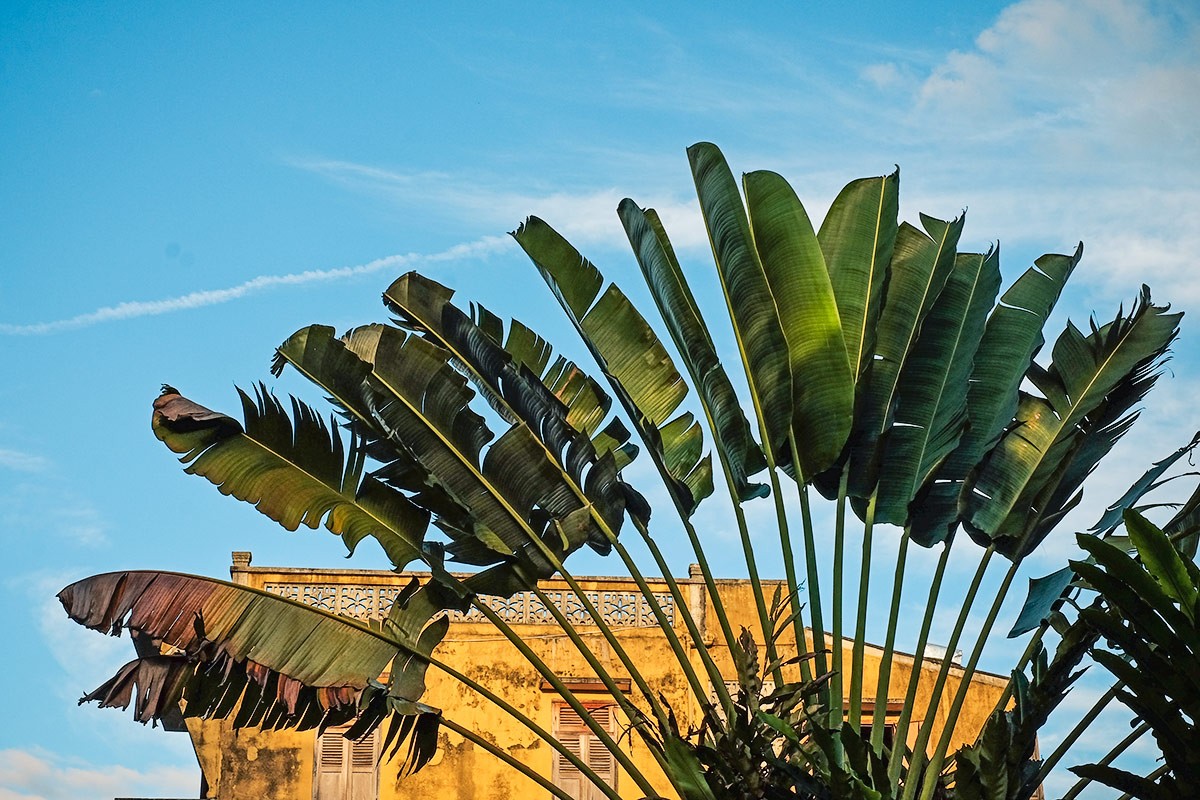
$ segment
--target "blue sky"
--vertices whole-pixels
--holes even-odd
[[[545,287],[505,234],[531,212],[552,222],[636,297],[643,297],[614,209],[624,195],[659,208],[702,298],[722,321],[683,150],[699,139],[718,142],[736,170],[773,168],[789,178],[816,219],[848,180],[902,168],[902,216],[968,214],[964,247],[983,248],[998,240],[1008,281],[1043,252],[1087,248],[1064,306],[1075,319],[1109,316],[1145,282],[1188,315],[1172,364],[1134,433],[1093,480],[1083,513],[1053,539],[1030,571],[1049,572],[1073,552],[1068,527],[1085,525],[1151,461],[1186,441],[1200,424],[1194,405],[1200,366],[1191,317],[1200,301],[1191,261],[1199,248],[1200,17],[1185,4],[1108,0],[953,3],[771,4],[738,15],[682,3],[477,7],[467,4],[360,4],[334,11],[317,4],[167,6],[7,2],[0,12],[0,336],[6,367],[0,382],[0,504],[7,724],[0,733],[0,800],[194,792],[199,775],[185,737],[146,730],[117,713],[74,705],[127,657],[127,641],[108,641],[67,622],[52,594],[78,576],[119,568],[160,568],[223,576],[234,549],[253,549],[258,564],[342,565],[340,545],[326,534],[287,532],[180,471],[149,431],[150,403],[164,381],[214,408],[235,408],[233,386],[265,378],[273,346],[310,321],[343,327],[384,317],[378,294],[397,274],[415,268],[566,343],[567,332]],[[1101,754],[1124,724],[1114,716],[1080,744],[1080,759]],[[715,510],[707,520],[716,549],[732,542],[728,520]],[[990,649],[985,666],[1006,671],[1011,647]],[[1095,688],[1083,686],[1069,702],[1085,708]],[[382,566],[382,557],[363,551],[356,566]],[[677,546],[670,550],[682,574],[688,556]],[[585,562],[580,571],[612,571],[605,562]],[[321,398],[285,379],[272,385]]]

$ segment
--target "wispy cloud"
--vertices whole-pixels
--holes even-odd
[[[41,641],[53,662],[47,660],[46,669],[57,666],[61,677],[57,682],[64,699],[74,701],[105,679],[135,655],[129,638],[98,635],[69,620],[56,594],[65,586],[87,574],[86,570],[63,568],[21,576],[8,580],[7,587],[23,600],[22,606],[40,635]]]
[[[44,471],[49,465],[49,460],[41,456],[7,448],[0,448],[0,468],[21,472],[32,473]]]
[[[1200,28],[1194,18],[1139,0],[1023,0],[1004,9],[993,25],[979,34],[972,48],[950,53],[928,76],[917,92],[913,122],[924,123],[931,133],[955,138],[1011,142],[1036,149],[1040,156],[1072,166],[1103,159],[1105,175],[1129,169],[1129,175],[1149,169],[1158,176],[1175,177],[1179,165],[1169,155],[1196,155],[1199,149],[1194,127],[1200,117],[1200,62],[1195,47]]]
[[[373,195],[405,207],[419,207],[422,214],[436,213],[502,228],[511,228],[515,222],[531,214],[542,217],[577,246],[629,247],[615,211],[621,200],[632,193],[641,204],[653,206],[662,218],[676,248],[687,249],[707,245],[707,239],[695,200],[662,190],[642,196],[634,186],[621,189],[607,187],[568,191],[555,187],[533,187],[517,190],[491,186],[477,175],[468,176],[421,172],[404,172],[337,159],[292,159],[290,165],[313,173],[350,190]]]
[[[459,244],[437,253],[429,254],[410,253],[387,256],[363,264],[277,275],[259,276],[228,288],[194,291],[180,296],[148,301],[127,301],[63,319],[26,324],[0,323],[0,333],[10,335],[42,335],[134,318],[159,315],[225,303],[273,289],[316,283],[337,281],[391,269],[419,266],[469,258],[480,258],[512,245],[506,236],[487,236],[474,241]]]
[[[172,766],[157,766],[144,769],[136,769],[123,765],[97,765],[38,749],[0,749],[0,800],[65,800],[83,797],[145,796],[193,796],[199,783],[198,769]]]
[[[77,546],[92,548],[106,545],[108,525],[95,505],[63,476],[51,458],[15,449],[0,447],[0,475],[6,470],[16,474],[0,485],[0,525],[32,535]]]

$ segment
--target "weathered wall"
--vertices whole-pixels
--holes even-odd
[[[311,800],[313,788],[315,733],[234,731],[224,722],[188,723],[212,797],[231,798],[273,797]],[[397,780],[397,765],[382,766],[379,797],[460,800],[523,798],[541,790],[488,753],[443,728],[435,761],[418,774]],[[495,692],[548,731],[553,729],[554,702],[561,701],[514,647],[488,623],[457,621],[452,626],[436,656]],[[431,667],[425,701],[444,710],[447,717],[505,747],[511,755],[549,777],[553,751],[526,728],[458,681]],[[669,701],[685,729],[696,713],[686,683],[666,639],[657,628],[617,628],[617,636],[651,686]],[[291,582],[388,586],[406,580],[388,572],[275,570],[241,566],[233,570],[235,581],[256,587]],[[557,624],[523,624],[517,627],[523,640],[560,677],[582,679],[594,678],[593,672]],[[973,739],[1005,686],[1003,678],[978,674],[955,734],[955,744]],[[757,618],[751,588],[746,581],[721,581],[718,586],[735,632],[743,625],[755,631]],[[698,580],[683,581],[686,600],[711,646],[722,639],[713,607]],[[643,743],[632,735],[620,740],[632,760],[666,798],[674,795]],[[579,632],[614,677],[628,678],[628,674],[596,629],[583,626]],[[888,699],[902,699],[914,661],[902,654],[895,659]],[[935,744],[962,672],[956,666],[952,671],[931,740]],[[873,695],[877,681],[879,650],[868,647],[864,669],[864,694]],[[590,591],[632,591],[629,579],[582,579],[583,588]],[[928,662],[921,678],[916,708],[926,708],[938,665]],[[723,675],[732,680],[735,675],[726,649],[712,647]],[[632,798],[643,796],[627,774],[617,780],[621,795]],[[582,702],[607,702],[609,695],[600,690],[580,693]],[[680,610],[675,610],[675,626],[686,643]],[[544,584],[547,592],[567,589],[553,580]],[[704,675],[694,649],[688,649],[698,674]],[[795,640],[785,636],[781,647],[790,651]],[[845,664],[850,664],[850,642],[844,643]],[[917,730],[914,724],[909,734],[910,743]]]

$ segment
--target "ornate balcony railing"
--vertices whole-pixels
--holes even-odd
[[[401,587],[396,586],[361,584],[314,584],[289,582],[285,583],[266,583],[263,588],[268,592],[324,610],[362,620],[386,617]],[[584,592],[608,626],[614,628],[656,627],[657,623],[648,600],[639,592],[599,590]],[[554,624],[554,618],[541,599],[531,592],[520,592],[509,598],[481,595],[482,601],[508,624]],[[572,591],[548,590],[542,593],[574,625],[596,624]],[[672,626],[675,621],[675,605],[670,593],[655,593],[655,598]],[[479,609],[473,608],[465,613],[451,612],[451,619],[473,622],[485,620]]]

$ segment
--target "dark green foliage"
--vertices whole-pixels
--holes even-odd
[[[1038,732],[1084,670],[1078,668],[1099,636],[1094,629],[1081,620],[1066,626],[1052,660],[1048,658],[1044,647],[1038,646],[1031,664],[1031,674],[1013,673],[1013,710],[996,710],[989,718],[975,743],[961,749],[954,758],[954,800],[1028,800],[1038,788],[1037,775],[1042,762],[1034,758]],[[1101,600],[1096,600],[1092,607],[1101,607]]]
[[[737,683],[732,714],[727,715],[713,705],[707,706],[698,730],[682,732],[671,716],[669,738],[664,747],[675,748],[674,769],[702,778],[705,787],[685,800],[790,800],[831,800],[837,795],[831,794],[811,738],[817,729],[812,724],[817,716],[816,696],[830,676],[776,686],[764,686],[764,677],[783,664],[761,663],[755,637],[744,627],[732,654],[737,673]],[[771,615],[776,636],[782,635],[791,621],[784,616],[788,606],[776,595]]]
[[[1095,649],[1091,655],[1123,683],[1115,695],[1147,724],[1160,747],[1167,772],[1156,779],[1134,776],[1111,767],[1094,765],[1074,768],[1075,773],[1094,778],[1140,798],[1186,797],[1200,782],[1200,671],[1195,668],[1200,661],[1200,571],[1192,561],[1181,556],[1168,536],[1134,510],[1125,511],[1125,523],[1138,558],[1094,536],[1079,535],[1079,545],[1090,554],[1094,563],[1074,561],[1070,565],[1105,599],[1105,606],[1085,609],[1079,617],[1107,642],[1109,650]]]

